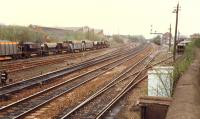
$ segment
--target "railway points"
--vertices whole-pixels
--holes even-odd
[[[97,88],[91,89],[95,91],[85,97],[92,98],[88,96],[96,95],[95,92],[97,93],[105,88],[102,86],[105,86],[105,82],[112,85],[111,87],[115,85],[125,85],[128,81],[129,77],[133,77],[140,74],[141,71],[143,71],[143,76],[138,82],[142,81],[145,77],[145,70],[151,67],[150,65],[146,66],[143,70],[139,70],[142,65],[147,63],[148,59],[150,59],[154,56],[150,53],[156,53],[157,48],[156,48],[151,45],[147,44],[145,45],[140,45],[133,47],[129,47],[129,49],[119,48],[110,52],[98,56],[74,65],[70,67],[55,71],[35,77],[31,79],[26,80],[13,83],[3,87],[0,87],[0,91],[1,97],[6,98],[2,100],[0,117],[11,118],[23,118],[28,117],[40,110],[44,108],[52,103],[56,104],[57,100],[61,99],[66,96],[84,86],[90,87],[90,83],[100,79],[100,77],[104,77],[115,70],[117,67],[121,67],[119,71],[117,71],[119,76],[116,75],[112,78],[120,77],[123,79],[115,82],[110,78],[104,81],[100,81],[99,85],[95,84]],[[61,110],[65,110],[52,115],[55,118],[65,118],[67,111],[69,116],[70,111],[74,110],[71,105],[70,107],[64,106]],[[37,114],[38,117],[47,118],[43,115]],[[47,60],[54,62],[54,58],[52,58]],[[35,62],[37,63],[43,60],[37,60],[30,63]],[[65,56],[61,56],[61,58],[55,58],[55,60],[61,59]],[[20,64],[20,62],[15,64],[16,61],[13,62],[16,66]],[[73,102],[74,106],[77,105],[77,102]],[[25,106],[26,104],[26,108],[20,109],[20,108]],[[47,112],[52,112],[49,108]],[[78,100],[83,101],[81,98]],[[133,66],[130,66],[131,62]],[[121,90],[114,92],[116,93]],[[100,113],[99,111],[97,118]],[[158,63],[165,62],[162,61]],[[14,98],[17,96],[19,98]],[[131,74],[131,70],[133,70]],[[11,112],[8,110],[12,110]],[[26,63],[29,64],[29,62]],[[13,65],[12,64],[7,65]]]
[[[199,79],[200,71],[200,43],[199,22],[200,14],[195,14],[194,9],[198,11],[200,2],[194,0],[189,2],[183,1],[175,2],[177,1],[147,1],[143,2],[131,0],[124,2],[123,0],[111,1],[102,0],[101,2],[93,1],[59,1],[54,0],[50,1],[46,0],[12,1],[1,1],[0,20],[0,119],[166,119],[200,119],[200,83]],[[185,19],[189,12],[189,18]],[[159,11],[153,8],[158,8],[159,3]],[[170,17],[174,13],[174,18]]]

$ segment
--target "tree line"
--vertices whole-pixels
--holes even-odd
[[[93,32],[79,32],[81,31],[75,32],[70,32],[66,33],[63,39],[59,39],[58,37],[53,37],[51,34],[51,33],[41,31],[37,31],[37,30],[30,27],[21,26],[13,25],[0,25],[0,40],[16,41],[19,42],[34,42],[38,43],[45,42],[54,42],[58,41],[75,40],[96,40],[102,40],[103,38],[102,36],[97,34]]]
[[[0,28],[0,39],[3,40],[15,41],[20,42],[30,42],[28,41],[35,42],[42,42],[45,38],[45,34],[41,32],[38,32],[28,27],[20,26],[11,25],[5,26],[7,25],[1,25]]]

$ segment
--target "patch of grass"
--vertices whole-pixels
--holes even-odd
[[[199,39],[195,39],[194,42],[195,46],[199,48],[200,48],[200,37]]]

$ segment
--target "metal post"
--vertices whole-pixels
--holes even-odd
[[[180,31],[178,31],[177,41],[178,40],[179,42],[180,38]]]
[[[177,4],[176,13],[175,11],[176,15],[176,20],[175,31],[174,44],[173,58],[174,63],[175,62],[176,56],[176,45],[177,35],[178,21],[178,17],[179,7],[179,3]]]
[[[90,39],[90,35],[89,26],[88,29],[88,41]]]
[[[94,28],[93,31],[93,40],[95,40]]]
[[[171,23],[170,25],[170,29],[168,30],[170,30],[169,43],[169,51],[170,53],[171,45],[171,40],[172,36],[171,31]]]

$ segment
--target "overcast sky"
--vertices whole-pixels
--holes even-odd
[[[63,27],[82,26],[87,26],[105,30],[104,33],[109,34],[117,33],[124,34],[132,34],[136,35],[141,34],[147,37],[150,37],[149,32],[150,33],[151,24],[153,25],[153,29],[162,32],[167,32],[171,22],[173,30],[175,25],[175,14],[172,12],[178,1],[176,0],[0,0],[0,23],[6,24],[17,25],[27,25],[32,24],[52,27],[57,26]],[[179,29],[181,34],[189,35],[193,33],[200,32],[200,0],[179,0],[181,8],[180,15]]]

